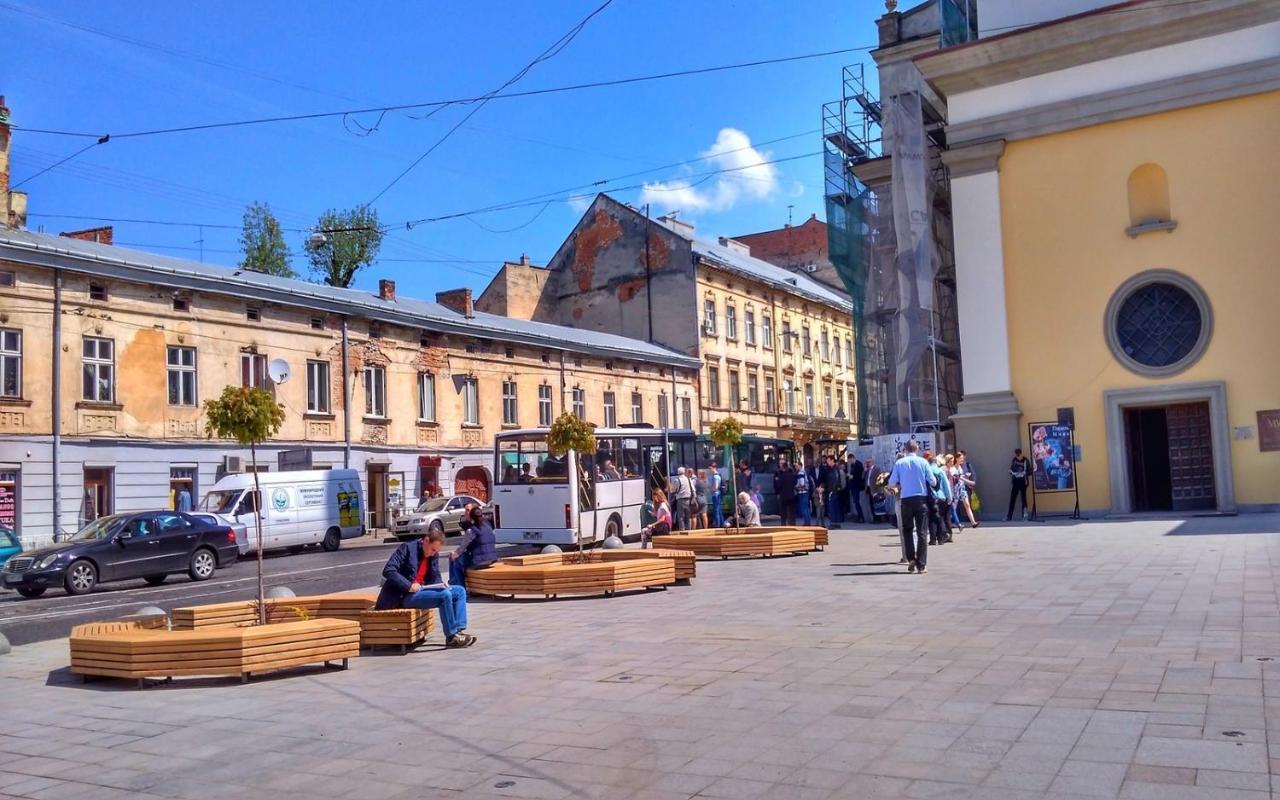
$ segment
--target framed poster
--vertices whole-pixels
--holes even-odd
[[[1029,424],[1030,457],[1032,462],[1032,484],[1035,493],[1075,492],[1076,482],[1072,427],[1054,422]]]

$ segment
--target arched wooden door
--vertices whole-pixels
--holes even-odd
[[[454,494],[464,494],[472,496],[487,503],[490,497],[490,480],[487,472],[483,467],[469,466],[460,470],[455,477],[454,486]]]

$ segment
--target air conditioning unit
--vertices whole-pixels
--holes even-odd
[[[229,456],[224,456],[223,469],[225,473],[229,474],[240,473],[244,472],[243,457],[227,455]]]
[[[808,273],[816,273],[818,270],[818,265],[814,263],[810,263],[803,266],[804,271]]]

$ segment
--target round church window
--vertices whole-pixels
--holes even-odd
[[[1107,340],[1115,356],[1132,371],[1154,377],[1170,375],[1187,368],[1198,359],[1207,345],[1211,328],[1211,315],[1207,298],[1197,284],[1181,274],[1161,270],[1144,273],[1129,280],[1117,290],[1107,309]]]

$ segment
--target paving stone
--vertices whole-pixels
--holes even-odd
[[[1268,762],[1265,745],[1235,742],[1143,737],[1134,759],[1136,763],[1160,766],[1175,766],[1248,772],[1268,772]]]

